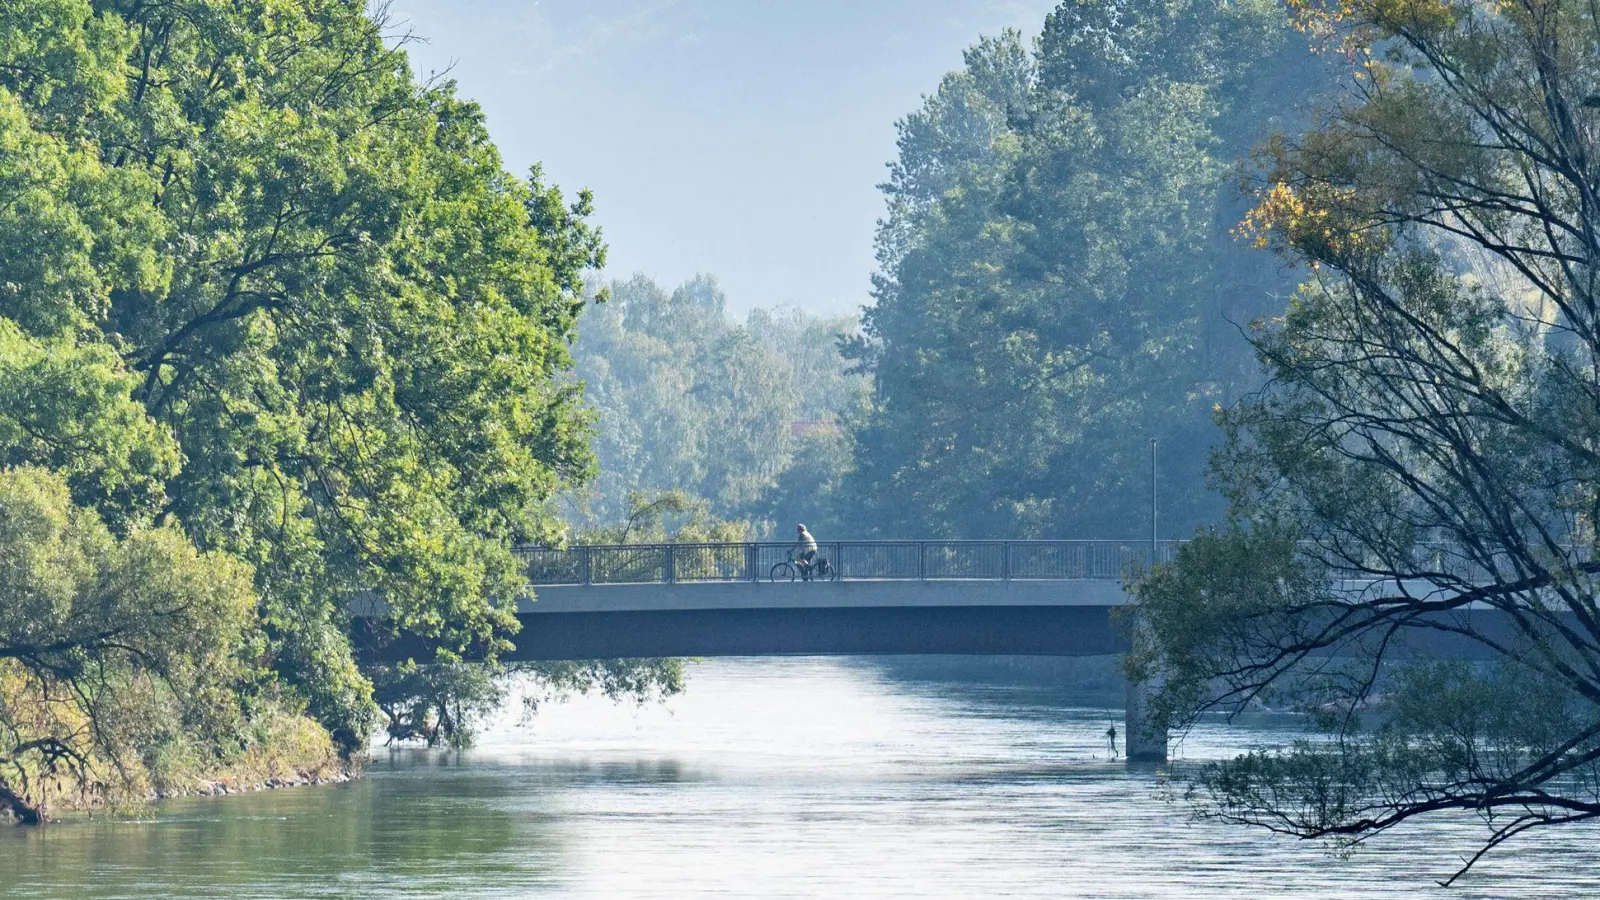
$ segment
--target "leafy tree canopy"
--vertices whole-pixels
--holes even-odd
[[[0,810],[30,818],[47,815],[51,806],[141,802],[159,785],[168,786],[250,754],[273,727],[304,731],[293,715],[251,688],[259,678],[255,600],[249,569],[224,552],[199,553],[175,527],[140,527],[118,538],[94,511],[75,504],[63,478],[38,467],[0,470],[0,629]],[[332,743],[319,731],[323,760],[332,758]]]
[[[899,155],[884,186],[890,211],[878,234],[879,275],[854,355],[874,379],[873,407],[856,434],[858,473],[848,492],[871,506],[869,518],[888,536],[1122,537],[1148,528],[1148,438],[1160,438],[1166,461],[1161,489],[1167,522],[1186,528],[1218,511],[1201,479],[1213,404],[1229,402],[1256,382],[1239,324],[1280,305],[1291,284],[1271,260],[1248,257],[1229,232],[1241,214],[1232,169],[1255,135],[1296,117],[1295,105],[1318,84],[1318,67],[1276,3],[1178,0],[1066,0],[1050,17],[1031,51],[1014,31],[981,41],[918,110],[900,122]]]
[[[794,495],[784,489],[801,485],[784,477],[791,468],[825,458],[836,469],[821,483],[831,485],[849,468],[840,420],[861,402],[865,380],[847,373],[837,350],[840,338],[852,332],[851,320],[818,318],[796,310],[753,310],[742,326],[729,319],[725,296],[713,278],[701,275],[669,293],[643,276],[610,284],[607,302],[592,305],[584,314],[574,351],[586,398],[597,413],[599,473],[592,490],[580,497],[579,522],[587,532],[610,528],[633,514],[632,495],[680,491],[708,502],[707,512],[726,519],[765,519],[780,514],[807,515],[828,503],[826,487]]]
[[[515,626],[508,609],[523,582],[508,545],[559,533],[550,497],[593,471],[579,389],[564,377],[583,273],[603,261],[599,235],[587,225],[588,195],[569,205],[533,171],[526,180],[505,173],[477,107],[456,97],[451,83],[419,84],[364,4],[353,0],[149,3],[21,0],[0,10],[0,461],[45,465],[66,475],[74,499],[120,533],[175,519],[200,548],[225,552],[251,567],[270,660],[347,747],[361,743],[374,721],[368,686],[350,657],[341,602],[365,587],[387,598],[396,623],[460,650]]]
[[[1482,852],[1527,829],[1600,817],[1600,615],[1596,611],[1600,324],[1596,287],[1596,107],[1600,105],[1600,22],[1592,5],[1568,0],[1382,2],[1296,3],[1301,25],[1355,63],[1345,95],[1326,109],[1317,129],[1266,144],[1267,175],[1245,227],[1261,242],[1304,264],[1309,277],[1283,317],[1262,320],[1253,341],[1271,380],[1266,389],[1221,416],[1227,437],[1216,472],[1231,501],[1229,523],[1185,547],[1176,563],[1137,585],[1148,630],[1141,674],[1166,678],[1156,708],[1170,725],[1256,699],[1299,704],[1324,715],[1328,738],[1215,766],[1200,780],[1213,813],[1298,834],[1356,841],[1430,814],[1477,814],[1490,829]],[[1483,660],[1472,665],[1432,660],[1440,643]]]

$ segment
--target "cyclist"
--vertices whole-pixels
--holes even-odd
[[[818,549],[817,543],[804,524],[796,524],[797,538],[794,550],[796,563],[800,566],[802,577],[806,580],[810,580],[812,564],[817,555]]]

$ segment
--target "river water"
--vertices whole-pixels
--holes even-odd
[[[545,897],[560,898],[812,897],[1378,898],[1428,894],[1461,898],[1600,897],[1600,832],[1584,826],[1524,840],[1487,861],[1452,892],[1432,887],[1482,833],[1471,823],[1438,823],[1391,836],[1342,858],[1321,845],[1193,819],[1153,770],[1131,770],[1107,757],[1105,698],[1030,675],[989,674],[979,682],[958,671],[855,659],[710,660],[690,666],[688,694],[644,709],[591,697],[547,705],[526,725],[509,716],[489,729],[478,749],[459,755],[380,751],[365,778],[346,785],[166,802],[146,821],[75,820],[41,829],[0,830],[0,894],[37,898]],[[1211,758],[1293,737],[1292,724],[1256,724],[1250,727],[1200,726],[1177,750],[1186,759]]]

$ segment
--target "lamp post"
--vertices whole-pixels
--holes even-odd
[[[1168,736],[1164,728],[1153,727],[1149,721],[1149,705],[1151,693],[1159,686],[1161,676],[1158,672],[1149,683],[1126,682],[1125,737],[1126,758],[1131,763],[1165,763],[1168,755]],[[1157,455],[1157,440],[1152,437],[1150,441],[1151,463],[1150,508],[1151,526],[1150,567],[1154,567],[1158,560]],[[1148,623],[1136,615],[1133,626],[1137,633],[1148,639]]]
[[[1150,500],[1151,533],[1150,544],[1150,564],[1152,568],[1158,561],[1157,520],[1158,513],[1157,504],[1157,439],[1150,438],[1150,469],[1151,473]]]

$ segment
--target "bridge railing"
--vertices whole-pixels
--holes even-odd
[[[1130,570],[1147,566],[1150,554],[1149,541],[1071,540],[1047,541],[864,541],[819,543],[819,554],[828,560],[840,580],[1023,580],[1120,579]],[[520,547],[531,584],[544,585],[766,581],[774,566],[787,561],[793,542],[753,542],[749,543],[677,543],[642,545],[591,545],[562,548]],[[1179,541],[1162,541],[1156,549],[1162,561],[1171,561]]]

